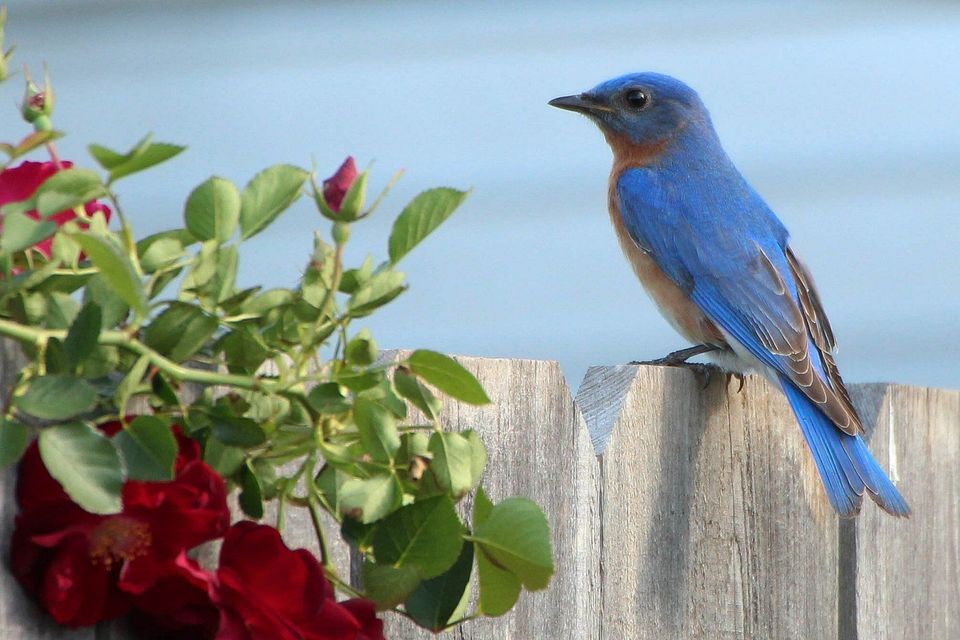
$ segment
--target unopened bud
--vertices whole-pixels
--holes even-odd
[[[45,75],[44,88],[40,88],[34,83],[28,72],[26,72],[27,79],[25,96],[22,107],[22,115],[27,122],[32,123],[37,131],[47,131],[52,129],[52,124],[50,118],[54,108],[54,94],[50,83],[49,76]]]

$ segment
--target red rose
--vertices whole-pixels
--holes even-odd
[[[323,194],[324,200],[333,212],[339,212],[344,198],[355,180],[358,174],[353,157],[349,155],[334,174],[323,182]]]
[[[363,599],[337,604],[333,589],[315,557],[304,549],[290,550],[283,542],[277,530],[271,527],[244,521],[234,524],[227,534],[221,550],[219,568],[210,583],[211,597],[221,612],[218,640],[383,640],[382,623],[375,615],[373,604]]]
[[[28,591],[40,600],[57,622],[71,626],[83,626],[120,615],[130,608],[132,601],[129,591],[148,589],[152,585],[145,577],[156,578],[155,565],[172,562],[181,551],[223,535],[229,524],[225,484],[222,478],[198,458],[198,449],[181,435],[181,447],[175,478],[168,482],[148,482],[128,481],[123,488],[123,513],[105,516],[87,513],[72,501],[44,467],[35,442],[28,449],[21,463],[18,484],[18,501],[22,511],[17,515],[11,547],[11,564],[15,576]],[[108,434],[117,425],[101,426]]]
[[[43,183],[60,169],[52,162],[36,162],[26,161],[16,167],[8,168],[0,172],[0,206],[10,203],[24,200],[32,196]],[[87,217],[101,211],[109,222],[111,210],[103,203],[92,201],[83,206]],[[77,217],[75,210],[67,210],[52,215],[48,218],[59,226]],[[51,254],[52,237],[38,243],[33,247],[49,259]],[[26,214],[35,219],[40,219],[40,215],[35,209]],[[72,167],[72,163],[68,161],[60,162],[60,168],[65,169]]]

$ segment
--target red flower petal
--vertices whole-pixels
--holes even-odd
[[[323,197],[328,206],[335,212],[339,212],[343,200],[356,178],[358,174],[353,157],[349,155],[335,173],[330,177],[323,181]]]

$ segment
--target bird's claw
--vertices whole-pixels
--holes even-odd
[[[713,345],[697,345],[688,348],[675,351],[670,353],[663,357],[657,359],[645,361],[632,361],[628,364],[635,365],[674,366],[682,366],[686,364],[688,359],[692,357],[720,349]]]

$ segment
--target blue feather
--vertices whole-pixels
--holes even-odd
[[[812,453],[830,500],[837,512],[843,516],[854,516],[859,512],[864,489],[868,490],[881,508],[896,516],[909,516],[910,509],[906,501],[887,476],[869,451],[861,436],[853,436],[843,433],[823,414],[821,410],[790,382],[781,376],[781,385],[801,426],[803,433]]]

